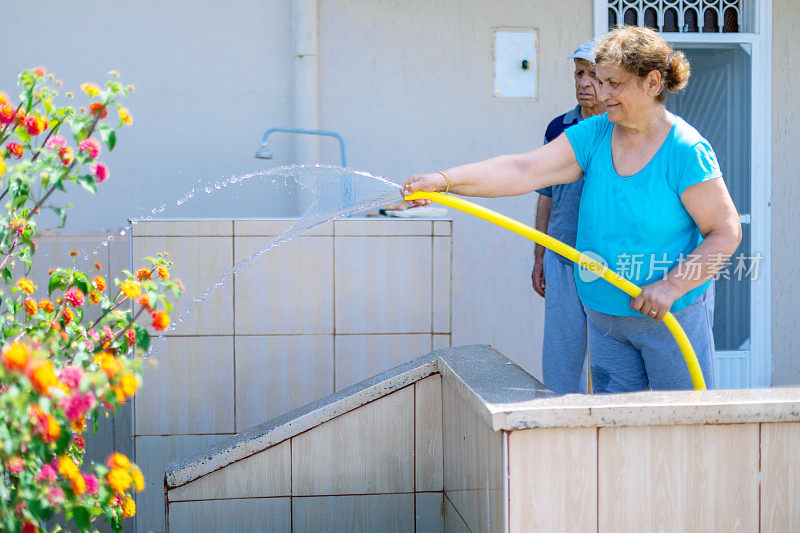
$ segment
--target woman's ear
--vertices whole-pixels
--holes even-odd
[[[657,70],[651,70],[645,78],[645,89],[648,95],[654,97],[658,96],[661,91],[661,84],[662,78],[661,73]]]

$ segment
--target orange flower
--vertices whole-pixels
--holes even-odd
[[[101,276],[97,276],[93,279],[93,283],[95,287],[98,291],[103,291],[106,287],[106,283],[105,279]]]
[[[112,392],[114,393],[117,400],[120,404],[124,403],[126,399],[124,393],[120,387],[112,387]]]
[[[65,324],[70,324],[74,318],[74,314],[71,309],[68,308],[64,309],[64,310],[62,315],[64,319]]]
[[[126,281],[121,284],[120,289],[124,295],[128,298],[132,299],[136,298],[141,294],[141,290],[138,284],[132,281]]]
[[[57,386],[59,383],[58,379],[55,373],[53,364],[49,361],[39,361],[34,363],[28,374],[28,376],[34,387],[42,394],[47,394],[48,388]]]
[[[24,277],[17,281],[18,287],[28,294],[32,294],[36,288],[34,284],[29,280]]]
[[[99,102],[92,102],[89,109],[91,114],[94,116],[99,116],[99,119],[104,119],[108,116],[108,111],[106,107],[103,103]]]
[[[86,421],[85,417],[80,417],[78,420],[72,421],[70,425],[72,432],[79,434],[82,434],[86,427]]]
[[[170,276],[168,269],[164,266],[163,265],[157,267],[157,273],[159,277],[165,280],[168,280]]]
[[[135,515],[136,509],[136,505],[133,499],[128,495],[127,495],[122,505],[123,512],[122,515],[124,517],[131,517]]]
[[[128,489],[132,483],[132,479],[127,470],[120,468],[112,468],[106,476],[109,485],[114,492],[121,493]]]
[[[27,116],[24,122],[25,128],[29,135],[34,136],[41,134],[45,130],[47,126],[47,120],[43,117],[39,115],[30,114],[32,115]]]
[[[98,292],[94,290],[90,290],[89,297],[89,301],[93,304],[98,304],[100,301],[100,296]]]
[[[136,276],[139,281],[149,280],[153,279],[152,273],[149,269],[145,268],[142,268],[137,271]]]
[[[15,342],[8,346],[5,347],[2,354],[2,360],[4,365],[10,370],[24,371],[30,358],[30,353],[27,346],[19,342]]]
[[[132,124],[132,117],[128,109],[124,107],[119,107],[118,110],[121,122],[122,122],[129,125]]]
[[[38,308],[37,304],[35,300],[31,298],[28,298],[24,300],[23,304],[28,315],[28,316],[32,316],[37,312]]]
[[[126,455],[116,452],[109,456],[107,463],[108,468],[118,468],[127,470],[131,468],[131,463],[129,459]]]
[[[54,311],[54,307],[52,303],[48,300],[41,300],[39,303],[39,307],[43,310],[49,313],[53,312]]]
[[[152,327],[158,331],[162,331],[166,329],[170,324],[170,317],[166,312],[162,311],[156,311],[153,315]]]
[[[8,98],[7,94],[1,91],[0,92],[0,106],[4,105],[8,103]]]
[[[125,373],[120,378],[120,387],[122,391],[126,397],[130,397],[134,396],[138,386],[138,382],[135,377],[129,373]]]
[[[144,482],[144,478],[142,474],[139,470],[133,470],[131,473],[136,492],[141,492],[144,488],[145,484]]]
[[[90,96],[95,96],[100,93],[100,88],[96,84],[87,82],[81,85],[80,88]]]
[[[39,66],[32,70],[39,77],[44,77],[46,74],[46,70],[43,66]]]
[[[69,147],[65,146],[58,149],[58,156],[63,165],[69,165],[73,160],[74,155],[72,149]]]
[[[122,365],[110,352],[102,351],[94,356],[93,360],[109,378],[114,376],[122,370]]]
[[[86,490],[86,484],[83,476],[78,473],[78,474],[70,478],[71,483],[73,491],[76,495],[83,494]]]
[[[0,125],[6,125],[11,123],[14,119],[15,115],[15,111],[13,107],[7,103],[2,103],[0,106]]]
[[[143,294],[139,299],[138,302],[141,306],[145,307],[149,306],[149,297],[147,294]]]
[[[58,472],[67,479],[71,479],[80,475],[78,467],[70,457],[66,456],[62,456],[58,462]]]

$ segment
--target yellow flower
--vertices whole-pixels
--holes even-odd
[[[44,361],[33,364],[29,372],[28,377],[36,389],[43,394],[47,394],[49,388],[58,386],[59,382],[54,370],[53,364],[49,361]]]
[[[1,153],[0,156],[0,176],[1,178],[4,173],[5,169],[4,159]]]
[[[109,485],[114,492],[122,493],[129,488],[133,480],[127,470],[120,468],[112,468],[106,476]]]
[[[138,382],[135,377],[131,373],[127,373],[122,375],[120,379],[120,387],[122,391],[126,397],[130,397],[134,396],[138,386]]]
[[[136,511],[136,507],[135,503],[131,497],[127,495],[124,501],[122,506],[123,512],[122,517],[130,517],[134,516]]]
[[[58,465],[58,469],[59,473],[67,479],[71,479],[79,475],[79,470],[77,466],[72,459],[67,456],[62,456],[59,460]]]
[[[118,372],[122,370],[122,364],[110,352],[102,351],[94,356],[93,360],[109,378],[115,376]]]
[[[27,278],[23,277],[17,283],[18,287],[28,294],[32,294],[36,288],[34,284]]]
[[[144,478],[141,472],[137,470],[133,470],[131,474],[135,486],[135,490],[138,492],[144,490]]]
[[[132,281],[126,281],[121,284],[120,288],[124,295],[128,298],[133,299],[139,296],[141,292],[139,285]]]
[[[70,478],[71,484],[72,484],[73,492],[77,495],[83,494],[86,490],[86,484],[84,479],[82,475],[78,474]]]
[[[95,96],[100,93],[100,89],[96,84],[87,82],[81,85],[81,89],[85,91],[89,96]]]
[[[120,118],[120,120],[124,123],[129,125],[132,124],[132,117],[128,109],[124,107],[119,107],[118,110]]]
[[[2,358],[3,364],[10,370],[24,371],[30,358],[30,354],[28,348],[23,344],[19,342],[15,342],[3,349]]]

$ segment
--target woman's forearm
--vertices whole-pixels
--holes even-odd
[[[695,288],[700,286],[718,273],[735,251],[741,240],[741,229],[733,227],[710,232],[694,250],[668,273],[666,278],[681,296]]]

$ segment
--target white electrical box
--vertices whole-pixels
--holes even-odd
[[[536,94],[536,51],[537,31],[532,29],[497,29],[495,33],[494,46],[494,95],[498,97],[515,98],[534,98]]]

